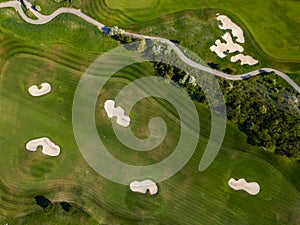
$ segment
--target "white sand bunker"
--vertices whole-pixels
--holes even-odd
[[[109,118],[116,116],[117,118],[116,122],[120,125],[124,127],[128,127],[130,123],[130,117],[126,116],[124,111],[120,106],[116,107],[115,106],[115,101],[111,100],[107,100],[106,102],[105,100],[104,108]]]
[[[216,40],[215,45],[211,46],[210,49],[211,51],[216,53],[220,58],[222,58],[226,57],[226,54],[224,52],[230,51],[228,52],[231,53],[238,51],[239,52],[243,52],[244,50],[242,46],[233,42],[232,38],[230,34],[231,33],[226,32],[222,37],[226,42],[227,43],[223,43],[219,40],[220,39]]]
[[[227,43],[223,43],[219,40],[220,39],[216,40],[215,45],[212,45],[210,48],[211,51],[216,53],[220,58],[222,58],[226,57],[226,53],[243,52],[244,50],[242,46],[234,42],[229,32],[226,32],[222,37],[226,42]],[[234,23],[226,16],[217,14],[217,20],[221,21],[223,25],[219,25],[219,28],[223,30],[231,30],[233,36],[236,37],[236,41],[240,43],[244,43],[245,41],[242,29]],[[231,57],[231,62],[236,62],[240,60],[242,65],[248,64],[249,65],[254,65],[258,63],[258,60],[255,59],[250,56],[241,54],[237,54],[237,55]]]
[[[44,138],[40,138],[29,141],[26,145],[26,149],[30,151],[36,151],[38,147],[38,146],[42,146],[42,153],[46,155],[53,156],[58,156],[60,153],[60,148],[59,146],[54,144],[49,138],[43,137]]]
[[[40,88],[36,85],[31,86],[28,88],[28,92],[33,96],[41,96],[46,94],[50,92],[51,91],[51,87],[49,83],[42,83],[40,86],[42,87]]]
[[[156,184],[152,181],[148,179],[140,182],[138,181],[134,181],[130,183],[130,189],[134,192],[138,192],[144,194],[146,194],[148,190],[151,195],[153,195],[157,194],[158,190],[158,188]]]
[[[217,20],[218,20],[222,22],[222,25],[219,25],[219,28],[223,30],[231,30],[233,35],[233,36],[237,38],[236,41],[240,43],[244,43],[245,42],[244,38],[243,31],[240,27],[231,21],[227,16],[223,15],[219,15],[218,17],[217,15]]]
[[[228,184],[232,189],[237,190],[243,190],[250,194],[251,195],[257,195],[260,191],[260,187],[258,183],[254,182],[248,182],[244,179],[242,178],[236,181],[236,180],[232,178],[228,181]]]
[[[245,65],[246,64],[250,65],[254,65],[258,63],[258,60],[257,60],[250,56],[241,54],[237,54],[237,55],[231,57],[231,62],[237,62],[239,60],[241,61],[241,65]]]

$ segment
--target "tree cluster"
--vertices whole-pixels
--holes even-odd
[[[264,74],[241,81],[230,81],[222,78],[218,78],[226,102],[227,114],[228,119],[236,123],[243,132],[247,134],[249,143],[253,145],[260,146],[265,150],[291,158],[300,162],[300,95],[290,87],[280,78],[273,74],[268,74]],[[207,103],[203,90],[197,85],[192,84],[190,75],[179,69],[167,64],[154,62],[154,67],[158,75],[172,80],[184,88],[191,97],[198,102]]]

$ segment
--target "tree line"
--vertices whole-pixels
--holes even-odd
[[[232,81],[222,78],[218,78],[220,86],[223,92],[226,104],[227,114],[228,119],[238,125],[241,131],[247,134],[249,144],[257,146],[261,146],[264,150],[272,152],[300,161],[300,105],[299,103],[300,95],[290,87],[280,78],[274,74],[264,73],[264,74],[241,81]],[[185,89],[193,100],[203,103],[208,103],[201,87],[190,82],[189,75],[183,71],[168,64],[153,62],[154,67],[157,75],[172,80]]]

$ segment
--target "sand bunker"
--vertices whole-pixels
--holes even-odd
[[[60,148],[59,146],[54,144],[51,140],[45,137],[41,138],[40,138],[29,141],[26,145],[26,149],[30,151],[36,151],[38,147],[38,146],[42,146],[42,153],[46,155],[53,156],[58,156],[60,153]]]
[[[219,40],[220,39],[216,40],[215,45],[211,46],[210,49],[211,51],[216,53],[220,58],[222,58],[226,57],[226,54],[224,52],[230,51],[228,52],[231,53],[238,51],[238,52],[242,52],[244,51],[243,47],[238,44],[237,44],[232,41],[232,37],[231,37],[230,33],[226,32],[222,37],[226,42],[227,43],[223,43]]]
[[[226,42],[227,43],[223,43],[219,40],[220,39],[216,40],[215,45],[212,45],[210,48],[211,51],[216,53],[220,58],[222,58],[226,57],[226,52],[230,53],[237,52],[243,52],[244,50],[242,46],[234,42],[229,32],[226,32],[222,37]],[[217,14],[217,20],[221,21],[223,25],[219,25],[219,28],[223,30],[230,30],[232,31],[232,35],[237,38],[236,41],[240,43],[244,43],[245,42],[242,29],[234,23],[227,17],[226,16]],[[236,62],[240,60],[241,61],[241,65],[254,65],[258,63],[258,60],[255,59],[250,56],[241,54],[237,54],[237,55],[231,57],[231,62]]]
[[[148,179],[140,182],[138,181],[134,181],[130,183],[130,189],[134,192],[138,192],[144,194],[146,194],[148,190],[151,195],[153,195],[157,194],[158,190],[158,188],[156,184],[152,181]]]
[[[33,96],[41,96],[46,94],[50,92],[51,91],[51,87],[49,83],[42,83],[40,86],[42,87],[40,88],[36,85],[31,86],[28,88],[28,92]]]
[[[241,61],[241,65],[245,65],[246,64],[250,65],[254,65],[258,63],[258,60],[257,60],[250,56],[241,54],[237,54],[237,55],[231,57],[231,62],[237,62],[239,60]]]
[[[124,127],[128,127],[130,123],[130,119],[127,115],[126,117],[124,110],[120,107],[121,106],[115,107],[115,101],[111,100],[107,100],[106,102],[105,100],[104,108],[109,118],[116,116],[117,118],[116,122],[120,125]]]
[[[260,187],[258,183],[254,182],[248,182],[244,179],[242,178],[237,181],[235,179],[231,178],[228,182],[228,184],[232,189],[237,190],[243,190],[252,195],[257,195],[260,191]]]
[[[219,28],[223,30],[231,30],[233,35],[233,36],[237,38],[236,41],[240,43],[244,43],[245,42],[244,38],[243,31],[240,27],[231,21],[228,17],[223,15],[219,15],[218,17],[217,15],[217,20],[221,21],[222,23],[222,25],[219,25]]]

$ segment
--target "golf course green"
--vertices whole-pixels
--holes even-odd
[[[143,1],[139,4],[151,4],[152,1],[152,7],[139,8],[141,7],[132,8],[129,3],[127,8],[122,1],[100,1],[95,0],[87,2],[83,7],[83,11],[109,25],[118,25],[125,29],[130,25],[138,24],[147,26],[147,22],[179,11],[195,9],[197,10],[212,9],[216,10],[229,16],[233,19],[240,21],[238,25],[244,24],[250,32],[254,39],[263,51],[272,58],[299,62],[299,33],[299,25],[300,19],[297,12],[300,10],[300,3],[292,0],[284,1],[273,1],[269,0],[265,1],[256,0],[249,3],[249,1],[241,1],[237,0],[221,1],[216,0],[206,1],[202,0],[198,1],[178,0]]]
[[[248,144],[246,135],[233,122],[228,122],[224,142],[216,159],[206,171],[198,172],[198,166],[209,139],[211,126],[209,105],[194,102],[199,116],[200,130],[199,141],[193,157],[179,172],[169,179],[158,184],[158,194],[153,196],[134,193],[126,186],[109,181],[94,171],[83,158],[77,146],[72,127],[72,105],[77,86],[82,76],[91,63],[101,55],[118,46],[119,42],[104,34],[94,26],[73,15],[64,13],[45,25],[32,25],[23,21],[14,9],[0,9],[0,196],[0,224],[129,224],[176,224],[181,225],[222,224],[297,224],[300,220],[300,194],[299,163]],[[182,45],[192,50],[206,62],[215,61],[239,74],[264,66],[269,66],[287,72],[299,74],[299,15],[300,3],[290,0],[285,1],[257,0],[252,2],[235,0],[217,1],[142,0],[137,4],[118,1],[87,0],[70,2],[76,7],[80,7],[83,12],[108,25],[117,25],[122,28],[149,35],[159,36],[180,41]],[[148,123],[153,117],[160,117],[166,122],[168,129],[166,137],[160,146],[149,152],[137,152],[123,145],[115,135],[112,125],[116,121],[108,119],[103,106],[106,99],[114,99],[123,87],[137,79],[156,75],[151,62],[130,65],[115,73],[100,92],[95,111],[96,124],[100,138],[113,156],[121,161],[134,165],[149,165],[167,158],[176,147],[180,134],[180,118],[174,107],[163,99],[152,97],[144,99],[135,105],[129,115],[131,119],[130,129],[138,138],[147,138],[149,133]],[[259,59],[261,65],[254,67],[242,67],[217,58],[209,50],[209,46],[221,33],[215,20],[215,12],[225,13],[244,29],[245,37],[245,51]],[[40,148],[37,152],[26,151],[25,145],[30,140],[46,136],[61,147],[61,153],[57,158],[43,155]],[[241,178],[258,183],[261,189],[259,195],[251,196],[245,192],[232,190],[227,183],[230,178]],[[52,92],[40,97],[33,97],[28,92],[29,87],[45,82],[51,84]],[[35,0],[42,8],[41,12],[47,14],[62,6],[68,6],[66,2],[56,4],[51,1]],[[36,203],[35,196],[44,196],[53,203],[44,210]],[[63,201],[69,202],[72,208],[68,213],[58,205]]]

